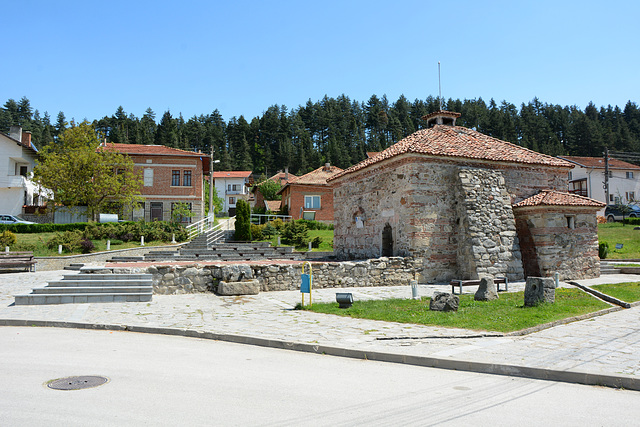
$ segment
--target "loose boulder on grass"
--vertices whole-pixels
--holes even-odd
[[[481,278],[479,287],[474,296],[475,301],[489,301],[494,300],[499,298],[497,290],[496,285],[492,277],[485,277]]]
[[[430,304],[430,310],[435,311],[457,311],[459,306],[459,297],[450,293],[436,292],[431,299]]]
[[[553,278],[545,277],[547,278],[537,277],[527,277],[524,295],[524,306],[534,306],[542,302],[555,303],[555,282]]]

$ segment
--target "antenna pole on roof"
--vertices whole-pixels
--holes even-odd
[[[442,103],[441,84],[441,74],[440,70],[441,68],[441,64],[439,60],[438,62],[438,70],[439,88],[439,108],[442,112]]]

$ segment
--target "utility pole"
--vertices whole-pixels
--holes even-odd
[[[209,210],[208,215],[212,220],[214,216],[213,201],[213,180],[214,149],[213,144],[211,145],[210,164],[210,169],[209,192]]]
[[[606,146],[604,150],[605,172],[604,182],[605,198],[605,202],[608,206],[610,202],[609,187],[609,158],[608,149]]]

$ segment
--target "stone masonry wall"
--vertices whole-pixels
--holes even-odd
[[[518,201],[536,194],[543,188],[563,190],[562,183],[566,181],[566,170],[481,161],[469,162],[408,154],[399,156],[337,179],[334,183],[335,228],[334,233],[334,250],[338,259],[357,259],[378,257],[382,255],[382,234],[386,223],[392,228],[393,256],[412,256],[423,261],[420,282],[441,282],[460,277],[461,271],[458,264],[459,228],[456,219],[458,196],[455,190],[459,183],[458,173],[459,167],[470,167],[486,170],[499,170],[504,178],[504,185],[511,203]],[[518,275],[516,266],[510,273]]]
[[[562,209],[546,207],[515,208],[515,214],[518,231],[522,245],[528,252],[535,253],[535,262],[528,262],[525,257],[525,268],[527,276],[551,277],[558,271],[561,280],[592,278],[600,276],[600,261],[598,253],[597,221],[593,209],[576,208],[566,207]],[[569,228],[568,217],[572,217],[574,228]]]
[[[201,265],[197,264],[176,266],[126,267],[107,268],[106,271],[120,274],[135,273],[148,273],[153,274],[154,294],[180,294],[216,291],[219,281],[232,282],[245,280],[258,279],[262,292],[269,291],[297,290],[301,285],[302,264],[274,264]],[[351,286],[377,286],[408,285],[416,273],[415,259],[409,258],[391,257],[357,262],[312,262],[314,288],[325,288]],[[106,268],[98,268],[94,271],[86,270],[87,272],[104,273]],[[305,273],[310,270],[306,266]]]
[[[462,279],[476,279],[487,274],[494,276],[505,276],[510,280],[523,280],[523,269],[514,216],[504,179],[500,171],[487,169],[460,168],[458,172],[458,184],[456,188],[457,199],[456,219],[458,231],[458,268]]]

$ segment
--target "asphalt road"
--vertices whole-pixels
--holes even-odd
[[[189,425],[242,425],[265,426],[310,425],[488,425],[635,425],[640,417],[640,392],[444,370],[318,355],[190,338],[117,332],[46,328],[0,327],[0,425],[7,426]],[[107,377],[110,382],[94,388],[70,391],[51,390],[45,384],[50,380],[77,375],[97,375]]]

